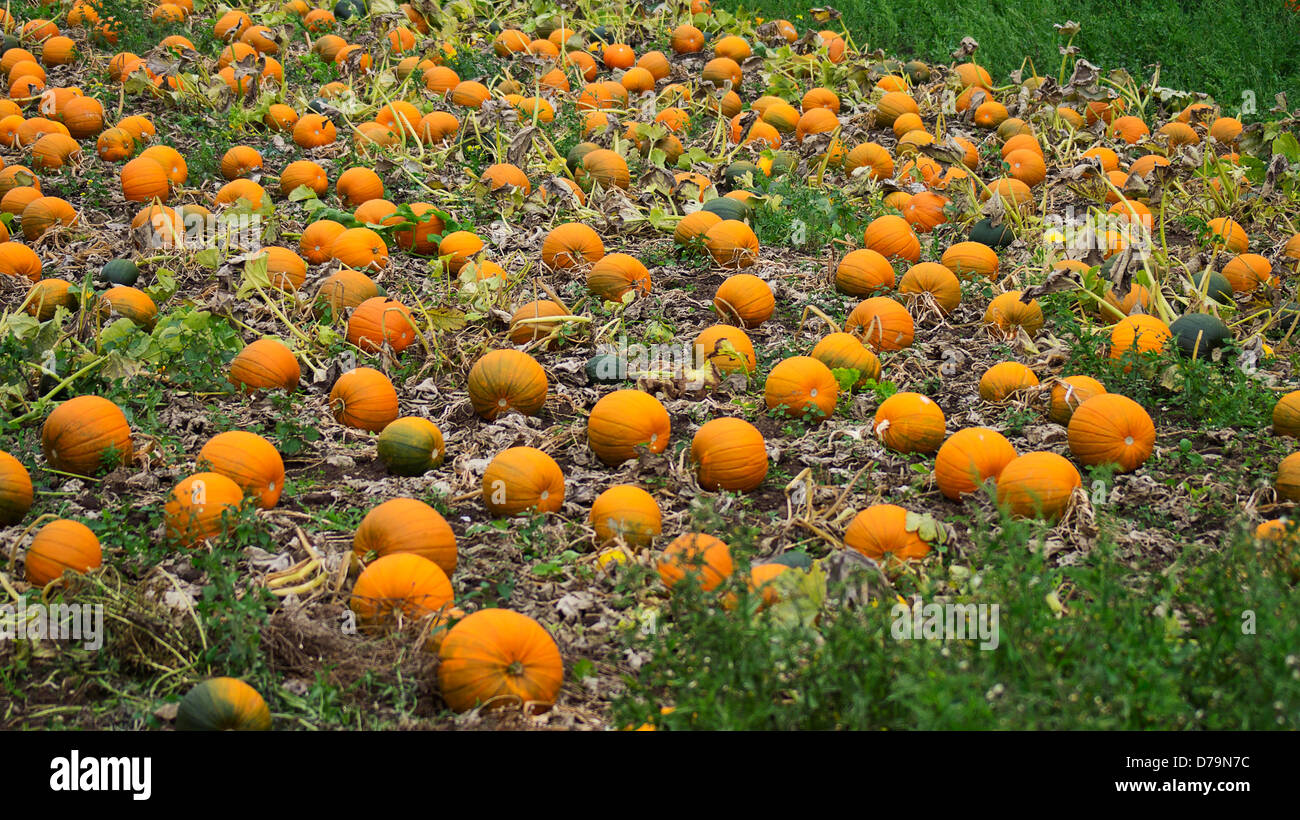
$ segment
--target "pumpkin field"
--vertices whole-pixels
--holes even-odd
[[[993,74],[968,36],[941,59],[887,53],[830,7],[769,19],[708,1],[448,0],[241,3],[45,0],[0,10],[0,532],[0,729],[1300,729],[1300,383],[1300,116],[1281,93],[1252,113],[1150,74],[1093,63],[1071,43],[1088,22],[1059,21],[1060,61]]]

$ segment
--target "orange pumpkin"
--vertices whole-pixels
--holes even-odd
[[[25,554],[25,569],[27,582],[40,588],[59,578],[67,571],[83,574],[102,565],[102,548],[97,536],[85,525],[77,521],[60,519],[46,524],[37,532]]]
[[[759,247],[758,239],[751,228],[743,222],[736,220],[724,220],[709,228],[704,235],[705,245],[714,262],[727,269],[739,269],[751,266],[757,262]]]
[[[756,366],[756,357],[752,342],[742,329],[727,325],[712,325],[699,333],[693,343],[694,356],[695,362],[707,362],[715,366],[724,374],[733,372],[746,373],[752,372]]]
[[[509,340],[514,344],[521,345],[538,340],[546,339],[561,326],[559,322],[539,322],[535,320],[569,315],[568,310],[561,304],[548,300],[538,300],[523,305],[511,316]],[[555,340],[551,339],[540,346],[545,349],[552,346]]]
[[[353,539],[353,551],[357,558],[365,561],[397,554],[413,554],[433,563],[449,576],[454,572],[458,562],[457,540],[454,533],[441,514],[424,502],[410,498],[394,498],[371,509],[361,522]]]
[[[723,282],[715,293],[713,303],[720,316],[736,320],[745,328],[756,328],[772,316],[775,306],[775,300],[770,286],[759,277],[749,274],[733,274]]]
[[[716,418],[706,423],[697,431],[692,440],[691,457],[697,466],[697,477],[701,487],[709,491],[721,489],[745,492],[758,488],[767,474],[769,466],[763,435],[751,424],[738,418]]]
[[[587,432],[589,445],[601,461],[612,467],[638,457],[638,448],[644,446],[648,452],[655,454],[663,452],[670,440],[670,421],[667,411],[659,400],[647,393],[637,390],[619,390],[605,396],[596,403],[589,416]]]
[[[245,391],[261,389],[283,389],[290,392],[296,390],[301,377],[300,365],[291,351],[282,342],[265,337],[248,345],[230,362],[229,379],[233,385]]]
[[[941,263],[959,277],[974,274],[991,280],[996,279],[999,266],[999,258],[992,248],[979,242],[968,241],[953,244],[946,249],[941,259]]]
[[[1006,334],[1013,334],[1023,329],[1031,338],[1041,329],[1045,321],[1041,307],[1035,298],[1028,303],[1021,301],[1021,291],[1016,290],[1003,293],[993,299],[986,310],[982,321],[986,324],[994,326]]]
[[[193,548],[203,541],[220,537],[231,523],[231,516],[238,512],[244,496],[238,484],[226,476],[212,472],[200,472],[186,478],[177,484],[171,492],[164,513],[167,537],[169,541],[183,548]]]
[[[379,292],[378,284],[361,272],[345,268],[332,274],[321,282],[316,294],[316,311],[319,316],[328,308],[334,316],[338,316],[344,309],[356,307],[366,300],[377,296]]]
[[[661,512],[653,497],[642,488],[631,485],[617,485],[604,490],[593,502],[589,519],[596,534],[598,543],[605,543],[618,537],[631,546],[646,546],[661,532],[662,522]]]
[[[1154,451],[1155,429],[1148,412],[1135,401],[1119,394],[1105,393],[1084,401],[1074,412],[1068,424],[1068,438],[1071,454],[1085,465],[1115,464],[1121,472],[1131,472],[1144,463]]]
[[[1109,358],[1120,359],[1131,351],[1138,354],[1143,354],[1160,351],[1172,336],[1167,324],[1153,316],[1138,314],[1127,317],[1115,325],[1111,332]]]
[[[1016,450],[1002,434],[984,427],[963,428],[950,436],[939,449],[935,459],[934,474],[936,483],[943,494],[950,499],[957,500],[963,495],[976,492],[986,479],[997,479],[1004,467],[1018,456]]]
[[[200,468],[221,474],[234,481],[241,487],[246,497],[253,498],[258,507],[269,509],[277,504],[284,487],[284,465],[279,453],[271,443],[259,435],[244,431],[230,431],[213,436],[200,451],[197,460]]]
[[[1068,506],[1074,490],[1082,486],[1082,480],[1076,468],[1065,457],[1049,452],[1032,452],[1018,457],[1007,464],[999,475],[997,487],[998,503],[1007,507],[1015,516],[1026,517],[1037,516],[1049,521],[1057,520]]]
[[[354,585],[349,605],[362,623],[371,626],[407,620],[412,621],[443,610],[453,604],[454,594],[446,572],[435,563],[417,554],[403,552],[383,556],[365,567]]]
[[[512,410],[528,415],[537,415],[545,403],[548,387],[545,371],[530,354],[517,350],[505,349],[489,352],[475,362],[468,375],[468,391],[472,406],[478,415],[490,421]]]
[[[1018,362],[1001,362],[990,367],[981,377],[978,388],[982,400],[993,403],[1001,403],[1007,401],[1014,394],[1038,386],[1039,380],[1030,368]]]
[[[1057,380],[1053,386],[1050,399],[1049,418],[1058,424],[1067,425],[1076,408],[1092,397],[1106,393],[1106,387],[1092,377],[1075,375]]]
[[[130,429],[123,413],[114,403],[102,397],[86,395],[74,398],[62,403],[49,414],[42,428],[41,443],[45,458],[53,469],[78,475],[91,476],[107,465],[115,466],[130,463],[133,451]]]
[[[952,312],[961,302],[961,289],[960,282],[954,273],[942,264],[926,262],[912,265],[899,282],[899,292],[925,304],[932,303],[944,315]]]
[[[529,713],[543,712],[551,707],[558,695],[563,682],[563,662],[555,641],[540,624],[525,615],[505,609],[484,609],[467,616],[449,630],[439,649],[438,678],[443,699],[453,711],[465,711],[478,707],[493,709],[517,705]]]
[[[544,265],[553,270],[570,270],[593,265],[605,255],[604,245],[597,233],[589,226],[579,223],[565,223],[551,230],[543,240],[542,259]]]
[[[842,293],[855,296],[873,296],[893,289],[896,279],[895,271],[886,258],[876,251],[868,249],[857,249],[846,254],[837,267],[835,282],[836,288]]]
[[[888,259],[899,258],[915,263],[919,262],[920,250],[919,240],[913,232],[911,227],[902,216],[884,215],[873,220],[864,232],[864,240],[866,247],[876,251]]]
[[[514,447],[496,454],[482,476],[482,494],[485,505],[492,516],[513,516],[532,509],[540,513],[555,512],[562,507],[565,495],[564,475],[558,464],[546,453],[532,447]]]
[[[735,571],[728,545],[716,537],[699,533],[684,533],[673,540],[665,549],[657,565],[658,574],[665,587],[671,590],[689,576],[693,577],[702,590],[709,591],[715,589]]]
[[[798,356],[784,359],[773,368],[765,383],[765,401],[769,410],[780,410],[784,414],[817,423],[833,415],[838,399],[838,383],[830,368],[817,358],[810,356]]]
[[[930,546],[916,531],[907,529],[907,509],[891,504],[878,504],[867,508],[858,513],[850,523],[844,534],[844,544],[874,560],[883,562],[888,554],[904,561],[923,559],[930,553]]]
[[[889,397],[878,407],[874,420],[873,429],[876,436],[887,448],[902,453],[933,453],[938,449],[944,438],[946,421],[942,410],[930,399],[922,394],[911,392],[899,392]]]
[[[389,259],[388,247],[379,234],[368,228],[349,228],[339,233],[330,247],[331,256],[347,267],[362,270],[371,270],[380,271],[387,267]]]
[[[859,375],[854,388],[864,386],[867,381],[879,379],[881,366],[876,355],[857,338],[848,333],[836,332],[824,337],[814,348],[810,355],[831,369],[855,369]]]
[[[900,350],[911,345],[914,337],[914,322],[908,310],[897,302],[887,297],[873,297],[863,301],[851,312],[846,322],[845,332],[855,335],[860,328],[864,344],[882,351]]]
[[[1273,433],[1280,436],[1300,437],[1300,389],[1282,396],[1276,403],[1272,412]]]
[[[649,273],[644,264],[634,257],[623,253],[605,255],[593,265],[587,276],[587,285],[590,292],[608,301],[621,301],[625,293],[634,292],[639,295],[649,294],[651,290],[651,281]]]
[[[390,380],[382,373],[371,368],[359,367],[342,374],[335,383],[330,394],[330,408],[336,420],[347,426],[379,433],[389,423],[398,417],[398,397]]]
[[[9,526],[21,520],[31,508],[34,498],[34,491],[28,471],[16,458],[4,451],[0,451],[0,526]]]
[[[407,308],[396,300],[386,297],[373,297],[364,301],[354,309],[348,321],[347,328],[348,341],[367,353],[378,353],[385,344],[398,355],[417,338],[417,331]]]

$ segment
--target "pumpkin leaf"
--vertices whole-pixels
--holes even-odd
[[[769,582],[775,590],[778,600],[768,608],[772,618],[779,623],[789,626],[812,626],[821,612],[826,599],[827,577],[818,560],[807,570],[792,568],[778,574]]]
[[[852,392],[861,377],[861,373],[857,369],[851,368],[833,368],[832,372],[838,384],[840,390],[844,392]]]
[[[916,532],[919,537],[928,543],[941,545],[946,542],[947,532],[945,527],[928,514],[924,515],[908,511],[905,521],[905,530],[912,532]]]
[[[240,287],[237,291],[237,297],[243,298],[258,288],[264,289],[270,287],[270,281],[268,271],[269,254],[264,252],[254,257],[247,259],[244,264]]]
[[[431,330],[446,332],[456,331],[465,327],[467,323],[467,318],[465,313],[454,308],[432,308],[426,312]]]
[[[212,248],[206,248],[197,252],[193,258],[196,263],[202,266],[215,269],[219,267],[222,261],[222,253],[220,249],[214,247]]]
[[[162,303],[171,298],[176,292],[178,287],[174,272],[165,268],[160,268],[155,271],[153,283],[144,289],[145,293],[156,303]]]

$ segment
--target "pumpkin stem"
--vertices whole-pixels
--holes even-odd
[[[513,677],[521,677],[524,673],[524,666],[521,661],[515,660],[506,668],[506,674],[507,674]]]

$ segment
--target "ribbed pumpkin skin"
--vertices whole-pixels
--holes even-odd
[[[858,339],[850,334],[842,332],[836,332],[824,337],[813,349],[810,355],[821,362],[833,371],[840,368],[857,370],[860,375],[855,388],[865,385],[866,381],[878,379],[882,370],[878,357]]]
[[[200,472],[184,479],[173,489],[165,506],[165,521],[168,541],[182,547],[192,548],[204,540],[218,538],[223,532],[223,516],[228,510],[232,514],[238,510],[243,500],[243,492],[239,485],[227,477],[214,472]]]
[[[702,331],[694,341],[694,357],[699,362],[708,361],[717,367],[724,375],[732,372],[749,373],[756,368],[756,357],[752,343],[747,334],[740,328],[727,325],[713,325]]]
[[[702,488],[712,491],[720,489],[746,492],[758,487],[767,475],[769,463],[762,434],[751,424],[738,418],[718,418],[705,423],[696,433],[692,441],[691,456],[697,467],[697,478]]]
[[[545,628],[527,616],[505,609],[484,609],[465,617],[448,631],[439,650],[438,678],[443,699],[454,711],[465,711],[480,706],[491,708],[519,706],[536,713],[550,709],[563,685],[563,661],[557,645]]]
[[[648,271],[644,264],[634,257],[623,253],[608,254],[594,264],[587,276],[587,285],[590,292],[609,301],[620,301],[628,291],[635,290],[640,296],[651,292],[651,279]]]
[[[977,491],[986,479],[998,477],[1005,466],[1019,455],[1011,444],[1002,434],[989,428],[973,427],[960,430],[949,437],[940,448],[936,456],[934,471],[936,482],[941,492],[950,499],[957,500],[963,495]]]
[[[534,509],[540,513],[555,512],[562,507],[565,495],[564,475],[558,464],[546,453],[532,447],[514,447],[501,452],[494,458],[485,471],[482,480],[483,500],[489,512],[495,516],[512,516]]]
[[[837,267],[835,282],[837,289],[843,293],[856,296],[871,296],[894,289],[897,276],[889,261],[878,252],[870,249],[857,249],[846,254]]]
[[[719,287],[714,297],[714,305],[720,316],[730,320],[739,320],[742,326],[748,328],[756,328],[772,316],[775,305],[774,295],[769,285],[761,279],[751,274],[734,274],[726,279]]]
[[[146,329],[151,329],[156,322],[157,308],[151,297],[137,288],[126,286],[115,286],[102,293],[97,301],[97,312],[109,319],[117,317],[125,317]]]
[[[736,220],[724,220],[707,229],[704,238],[706,248],[716,264],[728,269],[740,269],[751,266],[757,262],[759,247],[758,239],[751,228],[743,222]]]
[[[1090,398],[1107,392],[1105,386],[1095,379],[1085,376],[1070,376],[1057,381],[1052,389],[1049,418],[1058,424],[1067,425],[1075,409]]]
[[[1139,314],[1128,317],[1117,324],[1111,331],[1109,358],[1120,359],[1132,349],[1141,354],[1161,350],[1173,335],[1164,322],[1153,316]]]
[[[445,450],[444,439],[437,425],[427,419],[412,416],[398,419],[387,425],[380,434],[377,444],[377,453],[389,472],[399,475],[410,476],[420,475],[442,464]]]
[[[380,557],[402,553],[411,553],[425,558],[438,566],[450,577],[459,561],[455,534],[441,514],[424,502],[409,498],[395,498],[376,506],[365,516],[354,537],[353,549],[358,558],[365,559],[371,552]]]
[[[1285,458],[1280,462],[1275,480],[1275,488],[1280,497],[1290,501],[1300,501],[1300,453],[1293,453]]]
[[[867,508],[858,513],[845,531],[844,544],[877,561],[883,560],[888,553],[902,560],[920,560],[930,553],[930,545],[915,532],[906,530],[907,509],[891,504],[879,504]]]
[[[1074,465],[1060,455],[1049,452],[1033,452],[1018,457],[1006,465],[999,476],[997,488],[998,504],[1007,506],[1014,515],[1022,517],[1040,517],[1053,522],[1065,511],[1074,490],[1082,485],[1082,479]]]
[[[248,497],[254,498],[258,507],[269,509],[277,504],[284,487],[284,466],[281,456],[271,443],[259,435],[244,431],[229,431],[213,437],[201,449],[197,460],[200,466],[223,475],[236,482]]]
[[[113,454],[118,465],[129,464],[133,453],[130,429],[124,414],[113,402],[98,396],[80,396],[63,403],[50,414],[42,429],[42,448],[46,459],[53,469],[80,475],[91,476],[98,472]]]
[[[362,367],[351,370],[339,377],[331,391],[330,406],[336,420],[345,425],[373,432],[381,432],[386,425],[398,417],[398,397],[390,380],[382,373],[371,368]]]
[[[714,589],[735,571],[728,544],[711,535],[696,533],[684,533],[673,540],[665,549],[657,565],[657,570],[661,580],[670,591],[689,574],[696,576],[700,588],[706,591]]]
[[[954,273],[943,265],[935,263],[920,263],[910,267],[899,282],[899,293],[919,296],[927,293],[944,315],[953,311],[961,303],[961,291],[960,282]]]
[[[912,392],[901,392],[887,398],[878,408],[873,427],[875,434],[887,448],[902,453],[933,453],[939,448],[944,438],[946,421],[942,410],[926,396]]]
[[[479,416],[490,421],[512,410],[531,416],[539,413],[546,400],[548,389],[546,373],[539,363],[530,355],[518,350],[506,349],[488,352],[473,365],[468,376],[468,391],[472,406]]]
[[[639,487],[631,485],[616,485],[605,490],[594,500],[590,513],[589,521],[596,533],[598,543],[605,543],[619,536],[630,546],[646,546],[662,531],[662,515],[658,505],[651,494]]]
[[[331,246],[331,256],[346,266],[354,269],[380,271],[387,267],[389,259],[387,245],[377,233],[368,228],[347,228],[337,236]]]
[[[887,149],[874,142],[868,142],[857,146],[848,153],[843,164],[846,175],[853,175],[858,168],[866,168],[862,175],[877,179],[887,179],[893,176],[894,170],[894,162]]]
[[[1272,413],[1273,430],[1275,434],[1281,436],[1300,437],[1300,390],[1283,395],[1276,403]]]
[[[29,474],[24,465],[9,453],[0,450],[0,526],[7,526],[18,522],[28,513],[34,501],[34,491]]]
[[[818,359],[810,356],[797,356],[783,360],[772,369],[765,383],[765,400],[769,411],[783,406],[785,415],[806,419],[811,422],[818,423],[833,415],[838,399],[838,384],[830,368]]]
[[[589,445],[598,458],[607,465],[614,466],[637,457],[638,448],[643,446],[651,453],[662,453],[670,441],[670,419],[667,411],[659,400],[647,393],[637,390],[620,390],[609,394],[599,400],[590,413],[587,430]]]
[[[895,215],[886,215],[877,218],[869,224],[864,233],[864,240],[866,247],[879,253],[888,259],[901,258],[915,264],[920,260],[920,242],[905,219]]]
[[[151,158],[137,157],[124,165],[120,173],[122,192],[125,199],[134,202],[147,202],[156,198],[165,203],[170,193],[170,186],[166,171],[161,164]]]
[[[345,268],[334,273],[321,282],[316,293],[316,312],[320,316],[327,307],[336,319],[343,310],[356,307],[366,300],[375,297],[379,294],[378,285],[367,275],[359,271]]]
[[[562,304],[549,300],[537,300],[522,305],[511,317],[509,338],[513,344],[524,345],[530,342],[546,338],[558,327],[560,323],[534,322],[527,320],[542,319],[554,316],[568,316],[568,311]],[[548,342],[542,347],[550,347],[553,342]]]
[[[84,573],[102,565],[102,552],[99,540],[90,529],[78,521],[59,519],[46,524],[36,535],[27,550],[25,558],[26,580],[34,586],[43,587],[61,576],[67,569],[77,573]]]
[[[1000,403],[1008,400],[1015,392],[1038,386],[1039,380],[1030,368],[1018,362],[1002,362],[992,366],[982,376],[979,383],[979,393],[982,400],[993,403]]]
[[[993,249],[979,242],[968,241],[953,244],[946,249],[940,262],[958,276],[977,275],[992,280],[997,278],[999,259]]]
[[[863,334],[863,343],[880,351],[896,351],[910,346],[914,340],[915,326],[912,317],[904,306],[887,297],[872,297],[861,302],[850,314],[846,322],[845,332],[852,334],[861,327]]]
[[[271,728],[271,716],[267,705],[259,693],[249,685],[234,678],[223,677],[207,680],[197,685],[187,693],[180,703],[176,717],[176,729],[180,731],[265,731]]]
[[[884,126],[892,125],[897,118],[905,113],[919,114],[919,109],[914,99],[906,93],[900,92],[890,92],[885,94],[877,104],[876,111],[876,124]]]
[[[717,214],[701,209],[686,215],[678,223],[674,231],[674,242],[679,245],[687,245],[697,241],[702,241],[708,230],[721,222],[722,218]]]
[[[542,260],[545,266],[553,270],[568,270],[593,265],[605,255],[604,245],[598,234],[589,226],[579,223],[567,223],[558,226],[550,231],[544,239],[542,249]]]
[[[299,241],[299,252],[310,264],[320,264],[332,259],[331,249],[335,240],[346,228],[340,223],[333,220],[322,219],[312,222],[305,227]]]
[[[1036,299],[1027,304],[1020,300],[1021,290],[1006,292],[994,298],[990,303],[983,318],[983,323],[994,325],[1005,333],[1014,333],[1019,328],[1023,328],[1028,335],[1032,337],[1041,329],[1045,321],[1040,305]]]
[[[385,343],[396,353],[401,353],[416,339],[417,332],[408,309],[399,301],[386,297],[373,297],[364,301],[355,308],[348,321],[347,328],[348,341],[367,353],[377,353]]]
[[[371,625],[398,621],[400,617],[410,621],[441,610],[453,603],[454,596],[451,583],[445,571],[429,559],[415,553],[394,553],[376,559],[363,570],[354,585],[349,606],[363,624]]]
[[[1130,472],[1143,464],[1153,452],[1155,437],[1155,428],[1147,411],[1135,401],[1119,394],[1106,393],[1087,400],[1074,411],[1068,426],[1068,440],[1071,454],[1085,465],[1117,464],[1122,472]]]
[[[283,389],[290,392],[296,390],[301,377],[300,365],[291,351],[281,342],[268,338],[254,341],[237,354],[230,364],[229,379],[233,385],[247,392],[259,389]]]

